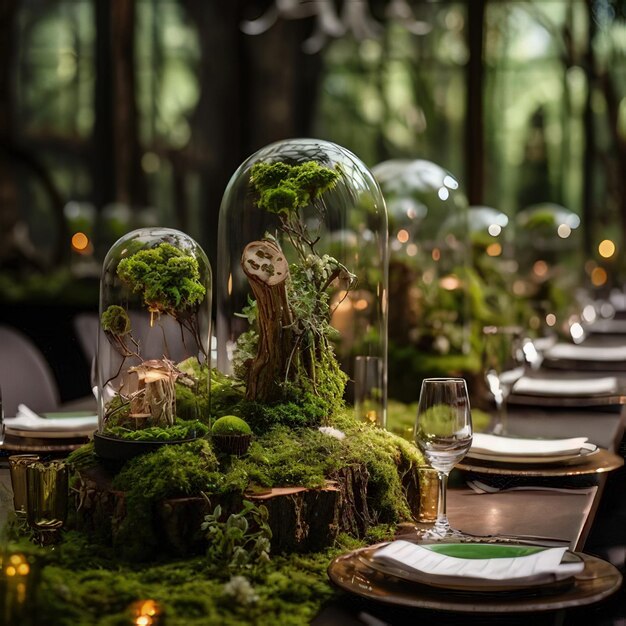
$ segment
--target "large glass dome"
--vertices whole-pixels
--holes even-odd
[[[468,229],[467,201],[454,176],[436,164],[425,160],[391,160],[375,165],[373,172],[383,191],[389,214],[390,256],[390,360],[394,366],[390,378],[394,385],[391,392],[396,398],[407,401],[417,400],[420,376],[459,373],[466,368],[466,355],[470,352],[467,266],[470,256]]]
[[[383,197],[371,173],[357,157],[337,144],[315,139],[294,139],[274,143],[255,153],[239,167],[228,184],[220,210],[218,248],[217,309],[218,368],[245,381],[247,400],[269,403],[282,400],[309,379],[313,396],[323,395],[330,385],[327,375],[336,362],[348,377],[346,397],[356,400],[363,417],[384,425],[386,400],[387,282],[387,216]],[[332,393],[341,395],[343,384],[337,385]]]
[[[99,428],[96,434],[96,451],[103,456],[124,458],[133,455],[130,449],[144,450],[147,445],[164,441],[190,439],[207,431],[203,423],[208,421],[208,387],[210,364],[210,331],[212,288],[211,270],[207,257],[199,245],[184,233],[167,228],[147,228],[133,231],[118,240],[110,249],[103,263],[100,292],[100,322],[97,349]]]
[[[515,239],[516,259],[519,265],[519,278],[513,286],[516,293],[528,301],[535,313],[529,324],[541,333],[549,332],[551,328],[569,335],[570,326],[579,322],[576,301],[574,295],[577,287],[583,282],[581,220],[577,214],[560,205],[552,203],[542,203],[527,207],[518,213],[515,220]]]

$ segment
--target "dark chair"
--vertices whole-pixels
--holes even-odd
[[[29,338],[14,328],[6,326],[0,326],[0,383],[4,412],[6,416],[16,416],[18,404],[23,403],[36,412],[53,411],[59,407],[59,394],[56,382],[51,369],[43,355]]]

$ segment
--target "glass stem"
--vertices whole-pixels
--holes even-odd
[[[496,401],[497,419],[496,423],[492,432],[497,435],[502,435],[506,433],[507,417],[507,411],[506,400],[504,397]]]
[[[439,495],[438,500],[437,521],[437,525],[448,525],[447,514],[447,505],[446,501],[447,491],[448,474],[439,470],[438,474],[439,482]]]

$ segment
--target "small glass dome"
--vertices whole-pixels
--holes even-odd
[[[387,276],[387,216],[383,197],[371,173],[357,157],[337,144],[315,139],[293,139],[272,144],[255,153],[239,167],[228,184],[220,209],[218,247],[217,310],[218,369],[227,374],[232,374],[246,382],[246,399],[265,403],[280,402],[295,390],[296,396],[308,385],[303,382],[308,376],[312,393],[319,398],[329,391],[341,397],[346,382],[330,384],[329,372],[338,364],[348,377],[346,397],[360,406],[365,418],[384,426],[386,406]]]
[[[203,249],[192,239],[180,231],[163,228],[146,228],[130,232],[115,243],[105,257],[101,278],[97,361],[99,425],[95,440],[97,452],[102,456],[125,458],[133,455],[124,444],[149,443],[172,440],[190,439],[207,431],[202,422],[208,421],[208,404],[210,360],[210,333],[212,286],[211,268]]]
[[[412,401],[417,399],[420,375],[445,374],[462,371],[464,364],[458,359],[469,352],[467,277],[466,267],[470,257],[467,202],[454,176],[436,164],[425,160],[391,160],[375,165],[373,172],[383,191],[389,214],[390,256],[390,356],[394,369],[389,378],[395,382],[391,394],[398,399]],[[415,359],[416,352],[429,356],[423,359]]]
[[[514,286],[515,293],[527,300],[534,312],[529,325],[543,334],[553,329],[561,331],[568,335],[571,324],[580,322],[574,318],[578,307],[573,294],[582,281],[582,240],[579,216],[565,207],[552,203],[543,203],[527,207],[518,213],[515,220],[515,245],[516,259],[519,265],[519,279]]]

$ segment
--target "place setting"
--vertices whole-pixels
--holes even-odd
[[[498,451],[504,452],[513,439],[498,435],[483,435],[473,433],[467,388],[464,379],[427,379],[423,381],[415,426],[415,442],[438,475],[439,483],[436,518],[430,528],[422,524],[392,541],[352,551],[333,560],[328,569],[330,580],[341,589],[365,598],[401,606],[472,613],[541,611],[593,603],[612,593],[621,584],[621,575],[612,565],[588,555],[572,551],[567,542],[526,535],[475,535],[451,526],[446,511],[448,475],[454,466],[473,450],[476,454],[497,455]],[[598,449],[583,438],[572,438],[568,440],[515,440],[514,455],[547,459],[576,455],[584,448],[592,455]]]
[[[19,404],[16,416],[12,417],[5,417],[4,424],[5,439],[1,446],[3,450],[23,452],[69,452],[81,446],[92,436],[98,425],[98,419],[96,415],[89,411],[48,412],[39,414],[32,410],[26,404]]]
[[[626,402],[626,386],[622,377],[614,376],[607,376],[597,373],[567,372],[556,370],[540,370],[535,372],[527,371],[513,386],[508,402],[514,404],[532,406],[559,407],[570,407],[575,408],[600,406],[604,407],[615,406],[618,411],[620,406]]]
[[[526,477],[549,477],[594,474],[615,469],[623,464],[623,459],[591,442],[587,436],[573,438],[521,437],[511,431],[508,415],[508,404],[554,407],[609,405],[612,399],[619,401],[622,381],[616,376],[584,375],[557,372],[552,374],[534,368],[528,341],[520,327],[491,327],[483,328],[482,366],[486,390],[495,407],[492,420],[486,433],[475,433],[467,455],[457,466],[460,470],[489,474],[514,475]]]

